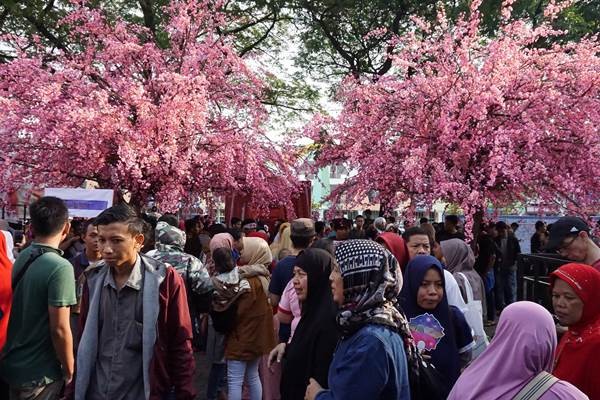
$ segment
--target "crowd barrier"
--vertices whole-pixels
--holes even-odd
[[[524,300],[535,302],[543,306],[551,312],[552,312],[551,294],[549,288],[549,274],[561,266],[569,262],[569,261],[559,257],[555,254],[541,254],[519,254],[517,261],[517,298],[519,301]]]

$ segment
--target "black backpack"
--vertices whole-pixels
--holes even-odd
[[[217,332],[225,335],[232,331],[235,325],[237,317],[237,304],[233,302],[228,308],[223,311],[216,311],[211,308],[210,315],[213,323],[213,327]]]
[[[210,310],[211,294],[210,292],[203,294],[198,294],[192,289],[191,272],[191,267],[192,257],[188,261],[186,271],[186,277],[185,282],[188,301],[188,305],[191,313],[198,314],[208,313]]]

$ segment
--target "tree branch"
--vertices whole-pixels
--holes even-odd
[[[349,64],[350,69],[353,75],[357,78],[360,76],[360,68],[357,63],[355,57],[343,48],[343,46],[337,39],[329,30],[323,19],[319,17],[314,8],[309,1],[305,1],[304,4],[309,11],[313,19],[319,26],[329,41],[332,46]]]
[[[222,33],[225,35],[237,34],[247,29],[257,25],[270,19],[271,16],[275,16],[275,12],[271,11],[270,13],[262,17],[247,24],[237,27],[233,29],[223,31]]]
[[[56,47],[64,51],[67,51],[67,48],[63,42],[53,34],[38,20],[31,14],[24,14],[24,18],[33,25],[35,29],[47,39]]]
[[[296,107],[288,105],[270,101],[261,101],[262,104],[265,105],[277,107],[280,107],[288,109],[295,111],[306,112],[310,112],[315,110],[308,108],[306,108]]]
[[[245,47],[239,52],[239,56],[242,57],[257,46],[262,42],[266,40],[270,33],[273,29],[278,19],[274,18],[270,26],[262,36],[253,43]]]
[[[138,0],[140,6],[143,12],[144,24],[152,33],[153,37],[156,37],[156,17],[153,8],[152,0]]]

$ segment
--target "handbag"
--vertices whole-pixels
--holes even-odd
[[[463,273],[459,272],[456,274],[461,276],[464,282],[467,299],[466,305],[467,309],[464,313],[465,318],[472,331],[473,340],[475,344],[472,350],[472,360],[476,359],[485,349],[490,344],[486,333],[484,329],[483,321],[482,302],[474,299],[472,288],[468,279]]]
[[[409,366],[409,379],[411,395],[411,400],[446,400],[451,390],[442,374],[436,369],[434,365],[423,359],[422,355],[417,350],[415,355],[417,359],[418,367],[416,371]]]
[[[411,400],[446,400],[452,388],[448,383],[444,376],[437,370],[433,364],[423,358],[416,346],[410,331],[402,310],[398,307],[399,310],[402,314],[402,318],[403,322],[399,328],[398,332],[402,338],[407,359],[408,372]]]

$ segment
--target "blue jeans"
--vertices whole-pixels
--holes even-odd
[[[502,279],[503,287],[502,286],[504,297],[504,305],[507,306],[512,303],[516,302],[516,291],[517,287],[516,276],[516,270],[501,270]]]
[[[262,387],[259,376],[258,370],[260,358],[250,361],[227,360],[228,397],[228,400],[242,400],[242,386],[245,379],[250,391],[250,400],[262,400]]]

